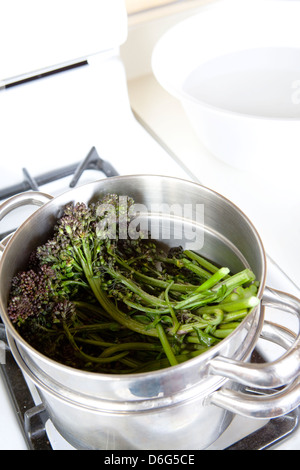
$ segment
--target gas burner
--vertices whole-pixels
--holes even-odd
[[[92,147],[88,154],[81,162],[68,165],[64,167],[53,170],[35,177],[32,177],[27,169],[23,168],[24,181],[20,183],[0,190],[0,200],[5,199],[19,193],[30,190],[39,190],[39,187],[44,185],[71,175],[74,176],[68,186],[71,188],[75,187],[83,173],[87,170],[95,170],[103,173],[107,177],[118,176],[117,172],[111,164],[107,161],[102,159],[99,155],[95,147]]]

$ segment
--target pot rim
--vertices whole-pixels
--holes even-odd
[[[149,372],[145,372],[122,374],[112,374],[88,371],[74,368],[58,362],[44,355],[34,348],[26,341],[23,338],[14,327],[6,312],[6,306],[4,305],[0,294],[0,315],[11,336],[38,359],[51,365],[58,369],[66,370],[71,372],[73,376],[84,377],[95,380],[100,376],[102,380],[108,381],[112,379],[120,381],[149,377],[153,377],[160,376],[165,374],[169,375],[172,371],[184,370],[194,366],[199,362],[203,362],[219,354],[221,349],[231,341],[234,337],[238,335],[244,324],[249,318],[260,306],[254,307],[251,311],[236,329],[219,343],[200,355],[180,364]],[[266,281],[266,255],[261,238],[257,230],[251,221],[237,205],[227,198],[218,192],[199,183],[176,177],[153,174],[133,174],[111,177],[106,180],[98,180],[67,191],[61,195],[53,198],[40,207],[23,222],[7,241],[5,249],[0,260],[0,273],[5,262],[5,258],[9,250],[13,249],[14,240],[18,237],[23,228],[41,213],[48,205],[57,203],[60,198],[70,194],[70,200],[74,200],[71,195],[78,189],[84,190],[84,188],[94,186],[104,181],[145,179],[153,178],[154,179],[176,181],[196,187],[200,187],[202,191],[213,194],[222,200],[234,210],[237,211],[250,227],[256,239],[257,244],[260,250],[260,254],[262,262],[262,279],[261,277],[258,293],[258,299],[262,299]],[[263,324],[263,315],[260,315],[260,319],[258,327],[258,333],[259,335]],[[42,194],[39,192],[31,192],[31,194]],[[248,355],[252,351],[247,351],[244,355]]]

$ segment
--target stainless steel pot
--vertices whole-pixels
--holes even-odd
[[[299,382],[300,360],[299,336],[293,335],[282,326],[264,322],[264,310],[267,305],[281,309],[297,317],[299,324],[300,302],[296,297],[265,287],[266,258],[260,237],[247,217],[232,203],[217,193],[195,183],[169,177],[149,175],[135,175],[107,179],[81,186],[56,198],[37,192],[24,193],[13,197],[0,206],[0,220],[18,206],[35,204],[41,206],[19,228],[1,248],[0,277],[0,306],[2,319],[5,324],[9,342],[16,361],[27,376],[37,387],[54,425],[69,442],[80,449],[204,449],[217,439],[229,424],[233,413],[260,418],[280,416],[296,408],[300,402],[300,386]],[[259,294],[261,305],[253,310],[233,333],[212,349],[185,363],[156,372],[124,375],[108,375],[81,371],[59,364],[40,354],[22,339],[9,320],[6,310],[11,280],[14,274],[24,267],[33,248],[46,241],[63,207],[71,201],[88,203],[109,192],[130,196],[148,209],[164,202],[169,207],[175,204],[194,206],[204,204],[204,224],[195,218],[195,212],[191,211],[189,216],[181,219],[184,225],[192,226],[195,233],[205,234],[201,253],[210,259],[235,271],[250,266],[260,283]],[[270,363],[256,365],[246,362],[261,335],[288,350],[280,358]],[[267,395],[257,395],[241,390],[241,385],[262,389],[284,388]],[[158,226],[162,220],[175,221],[171,214],[152,211],[149,216]],[[186,246],[188,239],[173,239],[170,244]]]

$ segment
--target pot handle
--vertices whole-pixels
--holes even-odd
[[[276,361],[263,364],[251,364],[220,356],[213,358],[209,364],[209,373],[213,375],[220,375],[231,379],[245,385],[263,389],[283,386],[293,381],[300,373],[300,337],[299,332],[295,340],[287,352]],[[300,300],[292,295],[273,289],[266,287],[262,300],[262,307],[270,306],[296,315],[300,324]]]
[[[276,361],[263,364],[251,364],[233,360],[219,356],[210,361],[209,370],[211,374],[227,377],[241,384],[252,387],[257,390],[245,392],[224,387],[208,396],[208,402],[244,416],[254,418],[272,418],[289,413],[300,405],[300,377],[299,372],[300,368],[299,333],[295,335],[284,327],[270,322],[265,322],[263,328],[261,337],[285,348],[287,352]],[[267,287],[262,302],[262,307],[271,306],[297,315],[300,321],[300,300],[293,296]],[[286,386],[279,390],[275,388]],[[258,391],[264,389],[262,393]]]
[[[46,193],[35,191],[29,191],[27,192],[20,193],[10,198],[3,202],[0,206],[0,221],[7,215],[16,209],[22,206],[29,205],[41,206],[48,202],[54,197]],[[4,251],[5,247],[1,242],[0,245],[0,255]]]
[[[225,387],[213,393],[207,399],[206,404],[213,404],[234,413],[248,418],[265,419],[270,419],[285,415],[296,409],[299,405],[300,399],[300,380],[299,378],[279,391],[274,391],[270,395],[270,390],[265,394],[257,394],[256,391],[251,391],[244,392],[230,389]]]
[[[280,390],[273,389],[261,390],[246,389],[246,391],[239,391],[224,387],[210,395],[207,399],[206,404],[213,404],[248,418],[269,419],[288,414],[299,406],[300,396],[300,379],[298,376],[293,382]],[[295,334],[281,326],[267,321],[264,325],[265,332],[263,331],[262,337],[288,349],[295,338]]]

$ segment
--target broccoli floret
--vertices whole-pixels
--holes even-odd
[[[23,322],[30,317],[37,317],[41,314],[44,315],[51,311],[53,304],[59,300],[55,289],[55,272],[47,265],[41,266],[36,270],[31,269],[27,271],[20,272],[12,279],[11,286],[10,303],[9,301],[8,312],[10,318],[14,323],[19,322]]]

